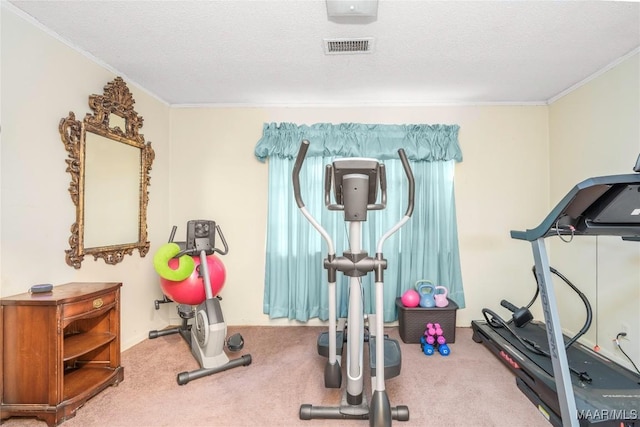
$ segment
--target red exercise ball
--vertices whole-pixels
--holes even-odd
[[[179,304],[197,305],[204,301],[206,297],[203,278],[199,277],[199,273],[200,257],[193,257],[195,264],[194,270],[190,276],[181,281],[172,281],[160,277],[162,292],[173,301]],[[226,270],[221,260],[213,254],[206,257],[209,274],[212,293],[214,297],[222,290],[226,277]],[[178,266],[179,259],[173,258],[168,261],[169,268],[176,269]]]
[[[404,306],[408,308],[413,308],[418,306],[420,301],[420,295],[417,291],[413,289],[410,289],[405,292],[404,293],[401,298],[401,301]]]

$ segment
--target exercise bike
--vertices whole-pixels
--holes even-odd
[[[326,231],[307,210],[301,197],[299,175],[310,143],[304,139],[299,149],[292,176],[295,199],[302,214],[322,236],[327,243],[328,253],[323,265],[328,271],[329,328],[319,336],[317,343],[318,354],[328,358],[324,372],[325,388],[340,388],[342,384],[342,369],[338,357],[346,346],[346,384],[340,405],[334,407],[301,405],[299,415],[301,420],[320,419],[369,419],[370,426],[389,426],[392,420],[409,421],[409,408],[402,405],[391,407],[385,388],[385,379],[400,375],[401,357],[399,342],[384,336],[383,301],[383,272],[388,264],[382,253],[384,242],[408,221],[413,211],[414,195],[414,178],[404,151],[399,149],[399,154],[408,182],[408,208],[403,218],[379,239],[375,257],[368,256],[367,252],[361,249],[361,228],[369,210],[380,210],[386,207],[386,178],[384,165],[375,159],[361,158],[351,158],[337,159],[325,168],[325,206],[330,210],[344,211],[345,222],[349,224],[349,249],[340,256],[336,256],[333,241]],[[375,271],[375,314],[369,315],[368,319],[375,327],[366,334],[362,289],[360,278]],[[340,319],[340,328],[337,323],[336,278],[338,271],[349,277],[348,319]],[[369,345],[369,364],[371,373],[373,394],[369,405],[364,392],[364,375],[363,350],[365,339]],[[331,203],[331,188],[333,184],[335,203]],[[378,186],[381,192],[380,202],[377,201]]]
[[[154,257],[154,265],[161,278],[164,296],[162,300],[155,300],[156,310],[163,303],[175,302],[182,321],[181,326],[148,332],[150,339],[177,333],[189,344],[192,354],[201,367],[193,371],[178,373],[177,378],[178,385],[186,385],[189,381],[237,367],[251,364],[251,355],[245,355],[230,361],[224,350],[225,346],[231,351],[238,351],[243,348],[244,342],[241,334],[235,334],[225,340],[227,329],[219,302],[221,298],[214,294],[214,288],[218,293],[224,283],[225,271],[221,262],[214,254],[226,255],[228,247],[220,228],[214,221],[192,220],[187,222],[187,233],[186,242],[173,242],[176,230],[174,225],[168,244],[160,248]],[[216,232],[219,236],[224,249],[216,247]],[[210,268],[215,269],[215,282],[212,288]]]

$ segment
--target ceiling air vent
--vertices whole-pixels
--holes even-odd
[[[374,43],[374,38],[341,38],[339,39],[324,39],[324,50],[326,55],[343,54],[355,54],[370,53],[373,51]]]

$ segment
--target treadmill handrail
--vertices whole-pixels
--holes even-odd
[[[640,184],[640,174],[624,174],[589,178],[581,182],[572,188],[569,192],[556,206],[542,222],[540,225],[535,228],[524,231],[511,230],[510,234],[513,239],[526,240],[532,242],[540,238],[558,234],[617,235],[627,237],[627,240],[634,240],[634,237],[640,235],[640,215],[638,215],[638,223],[631,224],[609,225],[599,227],[595,227],[580,231],[571,230],[567,227],[564,231],[555,228],[559,220],[566,215],[566,211],[570,208],[580,193],[597,186],[607,186],[635,184]],[[581,213],[586,211],[595,203],[600,200],[600,197],[607,191],[604,191],[592,199],[591,203],[580,209]]]

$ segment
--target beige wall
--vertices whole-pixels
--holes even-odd
[[[549,157],[550,171],[550,202],[554,205],[579,181],[595,176],[633,173],[632,169],[640,152],[640,56],[637,52],[633,56],[552,104],[549,109],[550,149]],[[629,341],[623,341],[623,347],[636,363],[640,358],[640,245],[612,237],[575,238],[571,244],[548,238],[552,264],[587,295],[594,309],[598,309],[586,340],[591,346],[598,344],[606,355],[615,357],[622,363],[632,368],[611,340],[626,326],[629,330]],[[573,331],[579,330],[584,320],[584,310],[579,298],[557,279],[556,284],[563,327]]]
[[[172,225],[178,226],[177,241],[184,237],[186,220],[198,218],[213,219],[221,226],[231,250],[224,258],[228,279],[222,294],[225,318],[229,324],[287,324],[282,320],[271,321],[262,312],[268,164],[259,163],[252,153],[266,122],[318,123],[322,122],[401,123],[442,123],[459,125],[464,161],[456,166],[456,197],[463,278],[468,308],[458,311],[458,326],[469,326],[471,320],[481,318],[482,307],[498,309],[503,297],[523,305],[535,289],[530,270],[533,261],[528,244],[510,239],[509,230],[537,226],[558,196],[585,175],[626,172],[639,149],[637,127],[638,101],[625,91],[629,85],[638,93],[637,62],[629,67],[626,63],[550,106],[330,107],[180,108],[170,108],[126,79],[136,101],[136,109],[145,119],[142,132],[156,151],[151,177],[148,225],[151,253],[146,257],[128,256],[123,263],[110,267],[101,260],[85,259],[81,270],[70,268],[63,259],[75,212],[68,192],[69,174],[65,172],[66,154],[57,130],[59,120],[73,110],[79,118],[88,112],[87,96],[99,92],[116,74],[82,56],[3,6],[2,11],[2,99],[0,241],[0,296],[23,292],[33,283],[116,280],[124,282],[122,322],[123,349],[145,338],[148,331],[174,320],[175,308],[169,304],[156,311],[152,300],[162,297],[150,255],[167,240]],[[596,148],[585,148],[574,135],[584,127],[600,125],[623,136],[608,141],[612,155],[606,157]],[[638,277],[638,253],[631,251],[617,268],[623,277]],[[589,144],[601,143],[594,130],[585,130]],[[603,87],[616,86],[616,91],[599,90],[601,78]],[[577,150],[582,157],[566,157]],[[605,101],[616,109],[600,107]],[[585,106],[602,109],[584,111]]]
[[[544,214],[547,204],[548,175],[547,108],[543,106],[513,107],[308,107],[221,108],[171,109],[172,148],[171,217],[184,237],[184,225],[189,218],[202,217],[215,219],[222,228],[231,248],[224,260],[227,270],[227,282],[223,292],[225,315],[229,323],[250,324],[288,323],[283,320],[271,321],[261,312],[264,280],[264,252],[266,233],[267,165],[257,161],[252,153],[266,122],[292,122],[300,124],[353,122],[366,123],[435,123],[458,124],[461,128],[459,136],[464,158],[456,167],[456,194],[462,270],[468,308],[458,311],[458,324],[463,326],[480,317],[481,308],[497,306],[502,298],[520,294],[514,281],[527,281],[530,286],[525,290],[535,290],[529,270],[531,262],[528,247],[510,239],[509,230],[531,224]],[[205,182],[206,187],[198,186],[199,181]]]
[[[149,329],[165,326],[168,318],[165,312],[155,312],[152,300],[161,297],[150,255],[143,259],[136,252],[116,266],[106,265],[102,260],[94,261],[93,257],[86,257],[78,271],[65,263],[65,250],[69,248],[70,227],[75,220],[75,209],[69,194],[70,174],[65,171],[67,154],[58,132],[58,122],[72,110],[80,120],[89,112],[88,97],[92,93],[102,94],[104,85],[115,77],[113,73],[71,49],[3,6],[1,20],[2,85],[1,136],[1,166],[0,295],[6,296],[24,292],[35,283],[61,284],[73,281],[122,281],[122,345],[126,348],[146,338]],[[156,152],[152,173],[148,222],[152,253],[167,236],[169,183],[169,106],[129,83],[136,103],[135,108],[144,118],[143,133]]]

